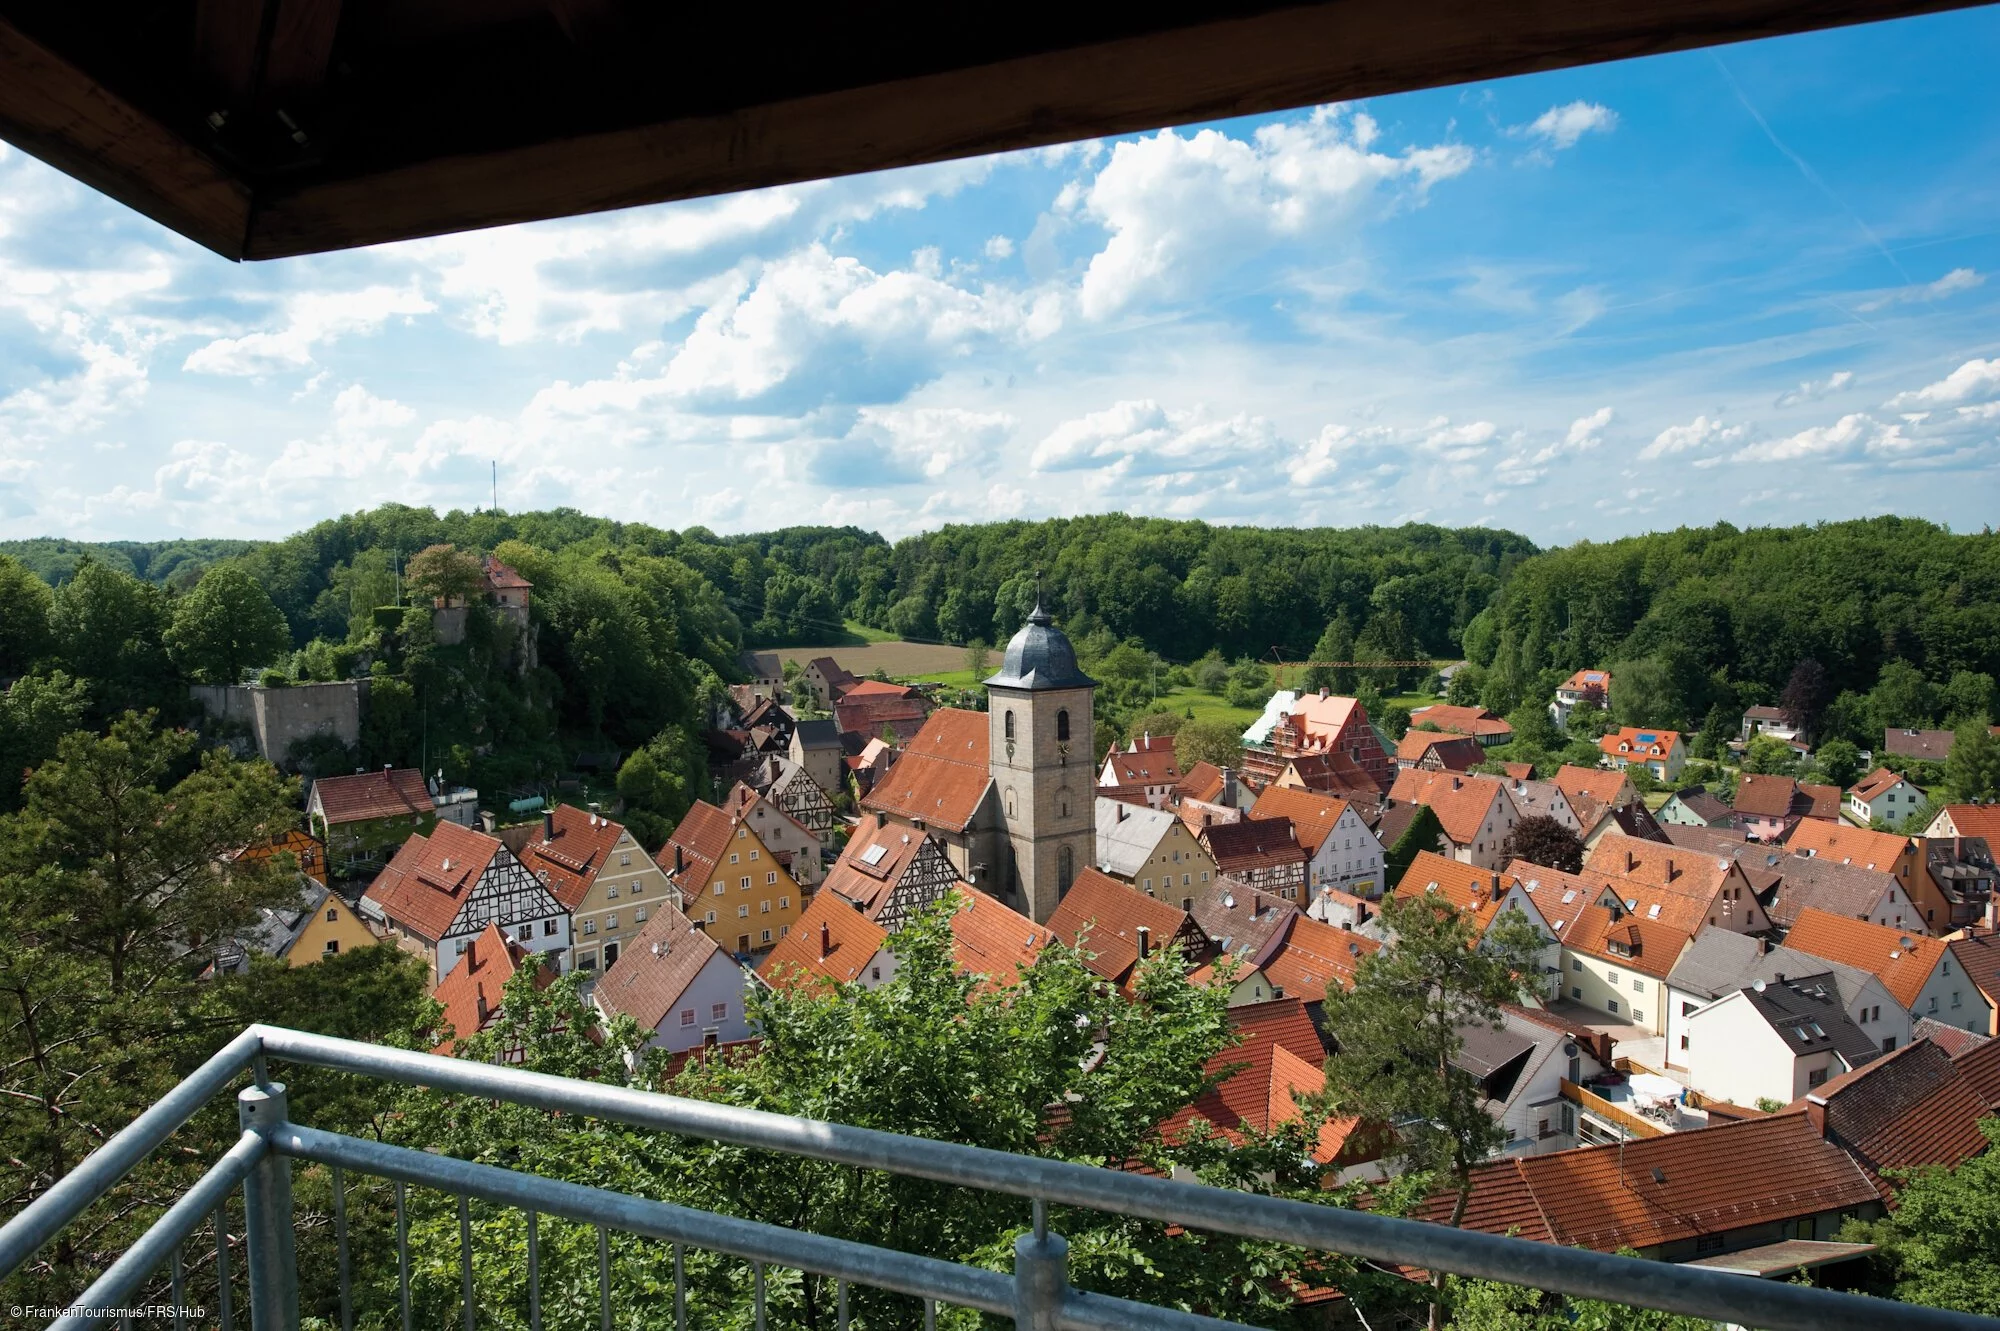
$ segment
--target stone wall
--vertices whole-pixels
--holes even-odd
[[[212,719],[240,724],[249,729],[259,755],[274,763],[282,763],[292,743],[325,733],[350,746],[358,746],[361,720],[369,686],[367,679],[321,683],[303,683],[271,689],[261,685],[191,686],[190,695]]]

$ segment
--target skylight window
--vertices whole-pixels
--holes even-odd
[[[863,863],[872,866],[879,865],[886,855],[888,846],[881,844],[873,844],[861,856]]]

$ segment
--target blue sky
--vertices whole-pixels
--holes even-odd
[[[263,265],[226,264],[11,149],[0,149],[0,536],[275,536],[386,499],[457,508],[485,504],[494,460],[504,508],[570,506],[619,518],[727,531],[850,521],[895,536],[949,522],[1112,511],[1264,523],[1486,522],[1552,543],[1728,519],[1742,526],[1901,512],[1972,529],[1990,520],[2000,469],[2000,102],[1990,95],[2000,10],[1992,8],[816,184]]]

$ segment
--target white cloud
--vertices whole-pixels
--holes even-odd
[[[1986,281],[1985,276],[1968,267],[1960,267],[1952,270],[1933,282],[1894,289],[1859,305],[1858,310],[1862,312],[1873,312],[1904,303],[1936,301],[1980,286]]]
[[[1275,458],[1284,446],[1270,420],[1244,413],[1214,419],[1203,409],[1188,411],[1169,409],[1152,400],[1120,401],[1109,408],[1063,422],[1048,433],[1032,452],[1031,465],[1037,473],[1112,466],[1121,475],[1163,475],[1254,468]]]
[[[1757,442],[1738,451],[1733,458],[1741,462],[1783,462],[1843,455],[1860,450],[1873,438],[1888,428],[1863,413],[1852,413],[1827,426],[1812,427],[1783,438]]]
[[[187,372],[237,376],[257,376],[310,366],[317,346],[351,334],[368,334],[380,329],[390,318],[432,313],[437,309],[414,281],[401,287],[378,284],[357,290],[333,292],[310,291],[289,297],[283,303],[284,327],[214,340],[187,355],[182,367]]]
[[[1207,128],[1185,137],[1172,130],[1115,145],[1108,162],[1088,184],[1058,199],[1057,211],[1073,207],[1110,233],[1104,247],[1090,259],[1078,294],[1087,317],[1104,318],[1143,300],[1157,302],[1188,294],[1209,275],[1275,243],[1305,239],[1349,217],[1392,185],[1395,200],[1421,200],[1430,185],[1469,170],[1475,154],[1463,145],[1448,144],[1390,154],[1370,149],[1378,130],[1370,116],[1325,106],[1304,120],[1267,123],[1248,141]]]
[[[1954,404],[2000,392],[2000,356],[1992,359],[1974,359],[1965,362],[1943,379],[1920,389],[1895,395],[1886,405],[1892,409],[1920,408]]]
[[[1516,129],[1516,134],[1540,138],[1559,151],[1571,148],[1587,133],[1608,132],[1616,126],[1618,118],[1615,112],[1603,105],[1579,100],[1550,108],[1528,125]]]
[[[1747,435],[1747,427],[1742,425],[1725,426],[1720,419],[1712,420],[1707,415],[1698,415],[1691,423],[1664,428],[1637,455],[1640,461],[1649,461],[1691,452],[1707,452],[1713,449],[1731,446],[1741,441]]]
[[[1014,242],[1006,235],[994,235],[985,242],[983,252],[988,259],[1003,260],[1013,255],[1015,248]]]
[[[1773,403],[1776,407],[1785,408],[1822,399],[1830,394],[1844,389],[1854,380],[1853,372],[1843,370],[1832,374],[1826,379],[1805,381],[1778,396]]]

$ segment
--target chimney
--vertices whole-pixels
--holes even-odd
[[[1626,863],[1626,870],[1627,874],[1634,872],[1638,868],[1638,863],[1636,854],[1628,850],[1625,855]]]
[[[820,927],[820,958],[823,960],[830,955],[831,945],[830,928],[823,920]]]
[[[1462,788],[1462,780],[1459,776],[1455,775],[1451,778],[1451,789],[1457,790]]]
[[[1121,823],[1126,820],[1127,814],[1125,806],[1122,801],[1117,803],[1116,812],[1116,821]]]
[[[878,829],[886,826],[886,811],[878,810],[875,815],[876,826]]]
[[[1672,858],[1670,856],[1666,861],[1666,877],[1668,882],[1674,881],[1679,875],[1680,871],[1678,871]]]
[[[476,995],[476,1010],[478,1022],[483,1026],[489,1016],[489,1003],[482,991]]]
[[[674,871],[677,876],[685,871],[685,862],[684,849],[679,843],[673,845],[674,855]]]
[[[1136,928],[1138,956],[1141,960],[1146,959],[1150,953],[1150,927],[1141,925]]]
[[[554,834],[553,808],[544,808],[543,821],[544,842],[552,841]]]
[[[1330,695],[1330,688],[1322,686],[1318,691],[1318,697],[1322,699],[1327,699]]]
[[[1222,782],[1221,803],[1230,808],[1238,807],[1239,798],[1237,775],[1232,767],[1222,767],[1221,772]]]

